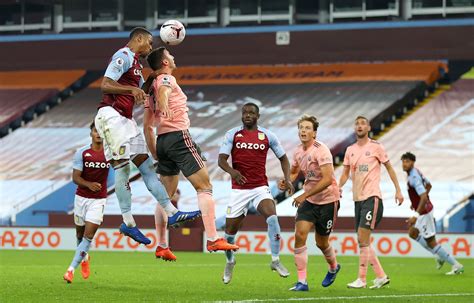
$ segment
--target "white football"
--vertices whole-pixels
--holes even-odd
[[[177,45],[181,43],[184,39],[186,33],[185,28],[182,23],[176,20],[168,20],[161,26],[160,30],[160,34],[161,40],[165,43],[169,45]]]

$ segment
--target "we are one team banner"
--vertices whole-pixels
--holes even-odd
[[[0,227],[0,249],[24,249],[47,250],[74,250],[76,246],[75,228],[42,228]],[[373,237],[372,244],[379,256],[399,256],[422,257],[431,257],[431,255],[416,242],[410,239],[405,233],[375,233]],[[120,234],[117,229],[99,229],[93,241],[93,249],[104,251],[154,251],[156,244],[156,235],[154,229],[145,229],[141,231],[153,242],[149,246],[140,245],[131,239]],[[436,239],[451,253],[456,257],[465,258],[472,258],[474,250],[474,234],[439,234]],[[266,232],[239,232],[236,238],[236,243],[240,248],[238,253],[270,254],[268,236]],[[345,256],[354,256],[358,255],[357,237],[355,233],[333,233],[329,238],[338,255]],[[293,254],[294,240],[294,233],[284,232],[281,235],[281,254]],[[321,255],[320,251],[316,246],[313,232],[308,238],[307,244],[309,255]]]

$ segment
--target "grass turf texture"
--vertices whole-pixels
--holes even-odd
[[[225,259],[224,254],[194,253],[176,253],[179,262],[171,263],[154,258],[154,253],[128,252],[91,252],[91,277],[87,280],[83,280],[78,267],[73,284],[66,284],[62,277],[73,256],[73,251],[5,251],[0,251],[0,302],[46,302],[55,301],[96,302],[191,301],[219,301],[256,300],[271,301],[292,298],[310,301],[359,302],[474,302],[474,259],[460,259],[465,267],[465,273],[457,276],[447,276],[443,274],[451,268],[446,264],[440,271],[436,270],[434,259],[428,258],[398,258],[380,257],[381,262],[391,279],[390,287],[376,290],[362,289],[347,289],[346,284],[355,280],[358,268],[358,257],[339,257],[342,268],[335,283],[326,289],[320,285],[328,268],[322,256],[313,256],[309,258],[308,274],[310,291],[305,293],[287,291],[297,279],[293,256],[283,256],[282,260],[292,274],[286,279],[280,277],[269,269],[270,257],[259,255],[237,255],[237,262],[232,282],[225,286],[221,280]],[[373,272],[369,269],[368,279],[373,279]]]

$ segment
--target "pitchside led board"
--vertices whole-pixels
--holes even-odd
[[[74,250],[76,246],[75,228],[0,228],[0,249],[64,250]],[[409,238],[405,233],[374,233],[372,243],[379,256],[406,257],[433,257],[417,243]],[[94,250],[109,251],[154,251],[156,244],[155,231],[151,229],[142,230],[146,236],[150,238],[153,242],[148,246],[139,245],[128,237],[124,237],[115,229],[99,229],[93,241]],[[437,234],[438,242],[443,244],[445,248],[457,258],[473,258],[473,235],[467,234]],[[240,248],[238,253],[270,254],[268,237],[266,232],[242,232],[237,235],[236,243]],[[334,233],[329,237],[339,256],[358,256],[357,238],[355,233]],[[289,232],[282,232],[281,237],[282,254],[293,254],[294,240],[294,234]],[[316,248],[314,241],[308,241],[308,253],[314,255],[321,255],[320,250]]]

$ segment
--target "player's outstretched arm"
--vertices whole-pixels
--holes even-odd
[[[280,182],[282,186],[281,187],[279,183],[279,188],[281,189],[288,190],[289,195],[292,195],[294,192],[294,188],[292,184],[293,181],[291,177],[290,170],[290,165],[289,160],[286,154],[283,155],[283,156],[279,158],[283,174],[284,174],[284,179],[280,181]],[[295,180],[297,176],[296,174],[295,178]]]
[[[75,169],[73,169],[72,178],[74,183],[80,187],[85,188],[87,188],[94,192],[100,191],[102,187],[100,183],[96,182],[90,182],[86,180],[81,177],[82,171]]]
[[[402,204],[404,199],[400,188],[396,174],[390,162],[388,161],[384,163],[385,168],[386,168],[389,175],[394,185],[396,190],[395,199],[398,205],[400,205]]]
[[[149,150],[155,160],[158,160],[156,148],[156,138],[154,130],[154,114],[152,110],[149,106],[145,105],[144,118],[144,130],[143,128],[146,143]]]
[[[226,172],[240,185],[241,185],[245,184],[247,180],[239,171],[234,169],[229,165],[228,160],[229,155],[220,153],[218,159],[218,166]]]

